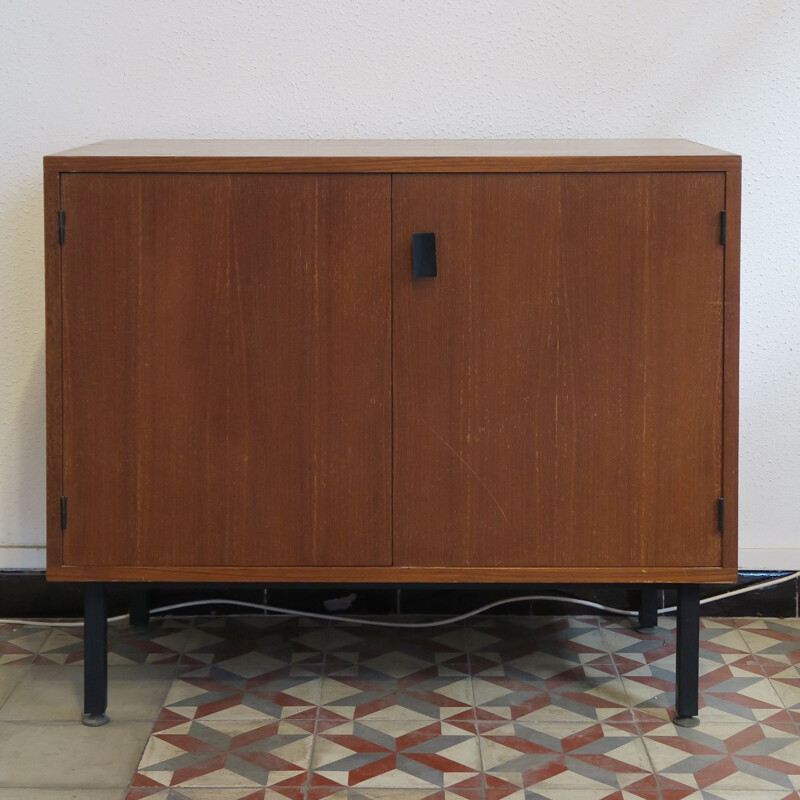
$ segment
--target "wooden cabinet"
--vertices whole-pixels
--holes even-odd
[[[589,581],[699,583],[736,579],[739,157],[687,141],[569,142],[103,142],[45,158],[48,351],[48,577],[53,580],[108,581]],[[412,236],[434,233],[437,277],[413,277]]]

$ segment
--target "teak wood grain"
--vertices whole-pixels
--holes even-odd
[[[62,310],[61,251],[57,221],[60,204],[60,177],[58,172],[47,167],[43,174],[44,192],[45,313],[46,416],[46,503],[47,555],[48,565],[62,565],[62,537],[60,517],[60,500],[63,489],[62,406]]]
[[[722,555],[715,508],[721,487],[723,249],[720,243],[719,214],[725,203],[722,174],[626,175],[395,176],[393,187],[394,373],[394,564],[400,566],[637,566],[720,565]],[[413,279],[409,243],[413,231],[436,232],[439,277]]]
[[[64,492],[69,498],[69,523],[63,539],[65,565],[361,565],[390,563],[390,249],[388,176],[65,175],[62,179],[62,202],[69,224],[63,251],[64,367]]]
[[[111,140],[88,145],[46,157],[45,162],[49,167],[62,171],[185,172],[448,172],[691,171],[737,169],[740,164],[740,156],[685,140],[392,140]]]

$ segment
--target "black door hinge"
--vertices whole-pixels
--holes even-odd
[[[61,529],[66,531],[67,527],[67,497],[63,496],[60,499],[60,507]]]
[[[723,534],[724,531],[724,498],[720,497],[718,500],[718,531]]]
[[[720,245],[726,245],[727,231],[727,214],[725,210],[720,212]]]
[[[66,231],[66,218],[65,211],[61,208],[58,212],[58,232],[59,244],[62,245],[65,243]]]

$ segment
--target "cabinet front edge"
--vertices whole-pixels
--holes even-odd
[[[275,173],[393,173],[533,172],[665,172],[735,171],[741,169],[741,157],[734,155],[695,156],[605,156],[501,157],[317,157],[119,156],[71,156],[55,155],[44,157],[45,168],[62,172]]]
[[[525,568],[459,567],[229,567],[195,566],[50,566],[47,571],[48,580],[59,581],[227,582],[300,583],[557,583],[726,583],[737,582],[738,569],[717,567],[649,567],[599,568],[587,567],[573,568],[549,567]]]

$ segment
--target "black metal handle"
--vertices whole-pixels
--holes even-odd
[[[436,248],[435,237],[435,233],[412,233],[412,247],[413,277],[418,278],[430,278],[437,277]]]

